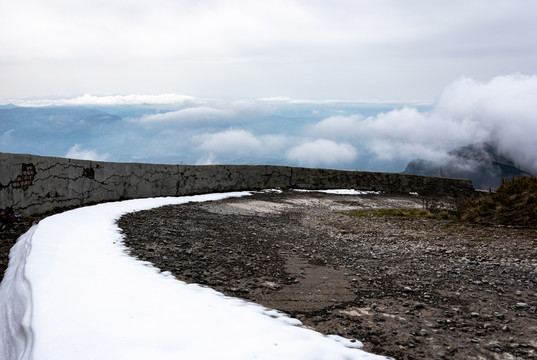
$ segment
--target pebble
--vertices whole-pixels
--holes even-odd
[[[505,317],[505,315],[501,313],[497,312],[496,313],[495,311],[494,316],[499,319],[504,319]]]

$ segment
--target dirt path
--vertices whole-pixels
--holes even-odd
[[[348,209],[421,207],[421,200],[416,197],[388,197],[376,195],[351,196],[286,192],[282,194],[257,194],[250,197],[214,202],[171,206],[126,215],[118,222],[126,236],[125,242],[134,256],[152,262],[161,269],[170,271],[181,280],[207,285],[229,295],[240,297],[283,311],[299,319],[306,325],[327,334],[337,334],[365,342],[365,350],[402,359],[533,359],[537,356],[537,230],[465,225],[444,221],[409,218],[353,217],[340,213]]]

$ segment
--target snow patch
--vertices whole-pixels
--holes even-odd
[[[29,359],[31,350],[33,345],[33,332],[31,327],[32,311],[32,293],[30,284],[25,274],[26,259],[30,252],[32,244],[32,237],[36,229],[35,224],[30,230],[20,237],[10,251],[9,260],[9,265],[4,274],[4,277],[0,285],[0,358],[7,360],[25,360]]]
[[[222,199],[231,196],[246,196],[248,192],[204,195],[176,198],[144,199],[102,204],[73,210],[46,218],[20,238],[12,250],[9,267],[0,288],[0,335],[1,358],[8,360],[98,359],[102,360],[173,359],[378,359],[385,358],[358,350],[359,343],[333,336],[328,337],[309,329],[299,327],[299,321],[277,311],[238,299],[227,297],[209,288],[178,281],[170,272],[163,272],[146,262],[139,261],[127,255],[116,220],[124,213],[166,205]]]
[[[369,191],[350,189],[340,189],[320,190],[316,190],[298,189],[294,189],[294,191],[303,192],[318,192],[330,194],[345,195],[364,195],[373,194],[378,195],[382,193],[379,191]]]

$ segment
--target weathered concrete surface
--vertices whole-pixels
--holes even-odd
[[[17,212],[29,215],[42,213],[55,209],[101,202],[127,199],[166,196],[176,196],[215,192],[251,190],[267,188],[288,188],[321,189],[349,188],[397,193],[417,192],[426,195],[453,196],[465,196],[474,192],[474,188],[469,180],[439,178],[391,173],[333,170],[261,165],[209,165],[205,166],[183,165],[163,165],[132,163],[118,163],[78,160],[22,154],[0,153],[0,209],[12,206]]]

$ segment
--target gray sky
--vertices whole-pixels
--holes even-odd
[[[434,101],[447,85],[464,76],[485,82],[496,76],[516,73],[537,74],[537,0],[404,0],[281,0],[262,1],[244,0],[46,0],[0,0],[0,100],[24,97],[66,97],[84,94],[155,94],[171,93],[214,98],[255,98],[281,96],[311,99],[376,99],[400,101]]]

